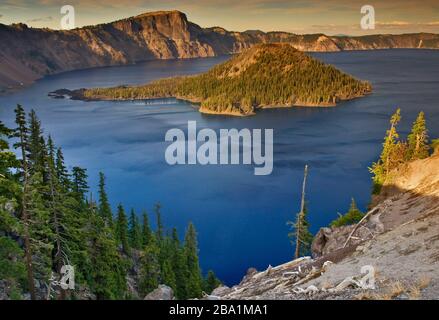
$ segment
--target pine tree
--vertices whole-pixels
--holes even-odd
[[[142,230],[140,225],[136,214],[135,213],[134,209],[132,209],[130,214],[129,225],[129,242],[131,247],[137,249],[141,249],[143,245],[142,234]]]
[[[78,202],[84,202],[86,193],[87,193],[89,188],[87,180],[88,176],[87,175],[87,170],[76,166],[72,168],[72,190],[74,194],[74,195]]]
[[[306,256],[310,254],[313,237],[312,233],[309,230],[309,223],[307,217],[307,206],[305,205],[303,212],[299,212],[295,222],[289,221],[286,223],[291,227],[292,231],[287,235],[291,239],[291,243],[296,246],[298,254],[295,258],[302,256]]]
[[[113,232],[106,224],[101,216],[92,211],[89,215],[88,232],[87,236],[91,243],[89,247],[90,267],[90,282],[92,290],[96,295],[98,300],[121,299],[125,296],[126,288],[126,264],[120,256],[118,252],[116,243]]]
[[[185,251],[181,246],[178,236],[177,229],[173,227],[172,234],[172,253],[170,258],[172,267],[174,272],[176,281],[176,285],[175,296],[179,299],[188,299],[187,288],[187,284],[189,272],[188,269]]]
[[[49,210],[51,215],[50,220],[52,226],[52,230],[54,234],[55,246],[53,257],[53,267],[60,275],[62,266],[67,264],[69,254],[67,250],[68,237],[70,226],[66,217],[68,213],[64,205],[64,189],[58,179],[54,155],[54,147],[53,140],[49,136],[48,145],[48,150],[44,149],[44,154],[45,162],[47,162],[47,174],[49,194],[48,197]],[[66,295],[65,290],[61,290],[61,299],[65,299]]]
[[[122,204],[119,204],[117,210],[116,231],[116,238],[119,244],[122,245],[122,249],[125,254],[129,255],[130,253],[129,241],[128,236],[128,223],[124,208],[123,208]]]
[[[158,243],[160,244],[163,239],[163,235],[164,231],[163,225],[161,219],[161,204],[159,203],[157,203],[154,208],[154,211],[156,215],[156,222],[157,226],[156,235]]]
[[[425,116],[424,112],[420,112],[416,120],[413,124],[411,132],[408,137],[408,148],[406,158],[408,160],[424,159],[428,157],[430,153],[430,148],[428,136],[428,132],[426,126]]]
[[[33,266],[35,279],[46,286],[50,286],[50,280],[52,272],[53,261],[52,260],[52,254],[55,247],[55,236],[52,227],[52,217],[50,207],[47,203],[47,186],[44,182],[41,172],[36,172],[29,177],[29,182],[28,189],[29,193],[27,209],[30,217],[29,231],[31,248],[33,255]]]
[[[31,169],[31,174],[35,172],[40,172],[44,174],[45,167],[44,160],[44,140],[42,136],[43,130],[42,132],[41,123],[36,114],[34,110],[31,110],[29,117],[29,133],[28,142],[27,146],[28,152],[29,165]]]
[[[350,207],[348,212],[344,215],[342,215],[331,223],[330,225],[333,227],[339,227],[341,226],[354,224],[358,222],[363,218],[364,214],[359,210],[357,206],[354,198],[352,198]]]
[[[173,292],[176,292],[177,288],[176,277],[170,261],[169,260],[165,260],[162,265],[161,270],[161,282],[166,285],[173,289]]]
[[[184,249],[187,267],[188,268],[187,289],[187,294],[188,298],[197,298],[201,296],[202,292],[202,279],[201,272],[199,264],[198,255],[198,248],[196,231],[194,225],[190,223],[186,232],[185,238]]]
[[[142,214],[142,220],[143,218],[142,225],[142,242],[143,246],[144,246],[148,245],[151,240],[152,236],[152,232],[150,228],[148,216],[146,211],[145,210]]]
[[[148,244],[145,248],[142,254],[141,261],[141,265],[139,287],[140,293],[144,296],[152,291],[157,288],[160,283],[160,265],[158,260],[159,258],[159,248],[156,240],[154,236],[152,236]]]
[[[401,119],[400,108],[395,113],[391,118],[390,123],[391,126],[389,130],[387,130],[386,136],[383,145],[383,149],[379,160],[372,165],[370,172],[374,175],[373,179],[374,183],[374,193],[378,193],[382,185],[388,177],[390,171],[396,167],[403,159],[400,150],[404,149],[404,145],[398,141],[399,137],[396,128]]]
[[[18,139],[18,141],[15,145],[15,147],[20,149],[22,158],[21,163],[23,191],[21,197],[21,216],[23,223],[23,233],[24,239],[25,261],[27,272],[27,281],[32,301],[36,299],[36,294],[34,282],[34,273],[32,261],[32,251],[30,242],[29,223],[28,201],[29,195],[29,174],[28,161],[26,152],[28,132],[24,110],[21,105],[17,105],[15,110],[16,116],[16,123],[18,127],[15,131],[15,135]]]
[[[221,285],[221,281],[216,277],[215,273],[211,270],[209,270],[207,274],[206,278],[204,282],[204,290],[207,294],[211,294],[213,290],[220,286]]]
[[[99,191],[98,189],[99,197],[99,213],[104,220],[107,225],[111,228],[113,228],[113,218],[112,213],[107,194],[105,188],[105,177],[103,173],[99,171]]]
[[[55,167],[57,178],[62,188],[67,191],[70,187],[70,179],[69,174],[65,165],[64,156],[61,148],[56,149],[56,158]]]

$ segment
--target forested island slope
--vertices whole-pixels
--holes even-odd
[[[360,81],[295,49],[290,44],[258,44],[227,61],[214,67],[204,74],[163,79],[141,86],[123,86],[111,88],[97,88],[76,90],[72,94],[74,98],[89,100],[115,100],[146,99],[174,97],[200,103],[200,112],[233,115],[251,115],[259,108],[299,106],[335,106],[337,102],[363,96],[371,91],[371,85],[367,82]]]
[[[322,34],[301,35],[285,32],[263,32],[256,29],[242,32],[229,31],[220,27],[204,28],[188,20],[184,13],[174,10],[168,11],[150,12],[108,23],[78,28],[71,30],[55,30],[44,28],[32,28],[23,23],[8,25],[0,24],[0,38],[2,42],[0,49],[0,92],[14,88],[18,88],[46,75],[67,71],[93,67],[130,64],[147,60],[162,59],[207,57],[238,53],[258,43],[285,42],[302,51],[322,51],[367,50],[401,48],[439,49],[439,35],[427,33],[392,35],[371,35],[355,37],[347,36],[329,36]]]

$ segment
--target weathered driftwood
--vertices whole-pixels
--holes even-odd
[[[374,208],[365,215],[356,225],[349,235],[346,241],[343,246],[343,248],[345,248],[353,236],[355,232],[356,232],[363,222],[365,222],[370,216],[380,210],[378,209],[380,208]]]

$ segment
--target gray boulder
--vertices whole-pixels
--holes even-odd
[[[159,285],[159,287],[147,295],[145,296],[144,300],[172,300],[174,299],[174,295],[173,290],[169,287],[165,285]]]

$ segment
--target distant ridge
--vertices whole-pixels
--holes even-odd
[[[284,32],[264,32],[256,30],[241,32],[228,31],[222,27],[203,28],[189,21],[183,12],[169,11],[147,12],[136,16],[112,22],[69,30],[58,30],[31,28],[24,24],[0,25],[0,37],[2,44],[0,48],[0,91],[25,85],[45,75],[78,69],[102,66],[129,64],[152,59],[164,59],[206,57],[237,53],[258,43],[286,42],[301,51],[322,51],[363,50],[400,48],[418,48],[439,49],[439,35],[426,33],[395,35],[374,35],[358,37],[337,37],[320,34],[300,35]]]

